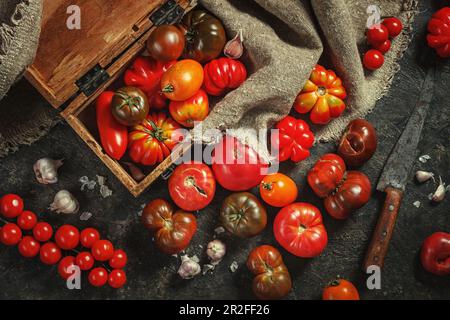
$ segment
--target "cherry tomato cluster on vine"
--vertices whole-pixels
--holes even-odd
[[[394,17],[388,17],[383,19],[382,23],[371,25],[373,26],[369,27],[366,33],[367,42],[373,47],[365,53],[363,59],[363,63],[364,67],[370,70],[375,70],[380,68],[384,63],[384,54],[390,50],[391,46],[391,39],[397,37],[401,32],[403,28],[402,22],[398,18]]]
[[[13,194],[7,194],[0,198],[0,213],[3,218],[9,220],[16,219],[16,222],[6,222],[0,229],[0,243],[9,246],[17,245],[19,253],[25,258],[33,258],[39,255],[40,261],[47,265],[57,265],[58,273],[64,279],[68,279],[75,271],[74,266],[78,266],[81,271],[89,271],[88,280],[91,285],[98,287],[108,284],[113,288],[121,288],[126,282],[126,275],[123,269],[127,263],[127,255],[123,250],[115,248],[109,240],[101,239],[99,231],[94,228],[86,228],[81,231],[73,225],[63,225],[55,230],[48,222],[40,221],[35,213],[24,209],[24,202],[20,196]],[[101,265],[95,268],[96,261]],[[106,267],[106,263],[110,266]]]

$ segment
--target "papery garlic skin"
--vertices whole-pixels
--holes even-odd
[[[33,166],[33,168],[37,181],[42,184],[55,184],[58,180],[58,170],[63,164],[63,159],[55,160],[48,158],[42,158],[37,161]]]
[[[221,260],[223,260],[222,259],[226,253],[226,248],[225,244],[221,241],[217,239],[214,240],[208,243],[206,253],[209,258],[212,262],[217,262]]]
[[[178,273],[181,278],[186,279],[190,279],[194,277],[200,273],[201,272],[201,268],[198,262],[197,262],[185,255],[181,257],[182,262],[178,270]]]
[[[79,203],[77,200],[69,191],[65,190],[61,190],[55,195],[53,203],[50,206],[50,210],[55,211],[57,212],[55,213],[72,214],[77,213],[79,209]]]
[[[425,182],[433,178],[434,178],[434,174],[432,172],[422,171],[420,170],[416,172],[415,176],[417,181],[421,183]]]
[[[239,31],[234,38],[227,42],[224,48],[224,55],[229,58],[234,59],[238,59],[242,56],[244,51],[243,40],[242,30],[239,30]]]

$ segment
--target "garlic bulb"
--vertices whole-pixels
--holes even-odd
[[[55,184],[58,180],[58,169],[64,164],[62,159],[58,160],[54,160],[49,158],[42,158],[36,162],[33,166],[33,168],[37,181],[42,184]]]
[[[217,262],[221,260],[224,256],[226,253],[226,248],[225,244],[221,241],[217,239],[214,240],[208,243],[206,254],[212,262]]]
[[[180,258],[182,262],[178,270],[178,273],[182,279],[190,279],[196,276],[197,275],[201,272],[201,268],[198,262],[197,262],[191,258],[186,255],[185,255]]]
[[[434,174],[432,172],[422,171],[420,170],[416,172],[415,176],[418,182],[422,183],[429,180],[430,179],[434,178]]]
[[[66,190],[61,190],[55,195],[53,203],[50,206],[50,210],[55,211],[58,213],[71,214],[78,212],[79,208],[79,203],[71,193]]]
[[[224,55],[232,59],[238,59],[242,56],[244,51],[242,30],[239,30],[239,31],[234,38],[227,42],[224,48]]]
[[[435,202],[440,202],[444,199],[446,191],[445,185],[443,182],[441,177],[439,177],[440,181],[439,185],[436,190],[432,196],[431,200]]]

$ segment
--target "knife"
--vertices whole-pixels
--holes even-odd
[[[369,266],[374,266],[383,267],[384,261],[392,235],[400,205],[407,181],[415,159],[417,154],[417,146],[420,139],[422,129],[433,94],[435,71],[435,67],[430,67],[428,70],[420,92],[420,96],[415,108],[408,121],[405,128],[386,162],[377,186],[377,190],[386,193],[386,198],[364,261],[364,271],[367,271]]]

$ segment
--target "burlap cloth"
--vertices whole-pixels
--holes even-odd
[[[348,93],[347,108],[344,115],[325,126],[313,126],[317,140],[327,141],[337,138],[351,119],[363,116],[372,109],[376,101],[387,91],[398,66],[397,61],[408,45],[411,24],[417,5],[417,0],[336,0],[332,1],[268,0],[202,0],[197,1],[222,20],[230,36],[242,29],[245,40],[246,52],[251,76],[241,87],[230,93],[216,105],[210,115],[203,123],[203,128],[241,128],[237,136],[246,136],[246,141],[262,152],[257,137],[247,134],[248,129],[266,129],[289,113],[294,100],[317,61],[326,67],[334,69],[343,80]],[[0,0],[0,100],[30,60],[35,51],[39,33],[41,0]],[[30,143],[43,135],[54,122],[51,112],[45,108],[31,109],[26,105],[0,106],[0,157],[17,148],[19,144]],[[382,68],[374,72],[366,72],[361,63],[361,53],[367,50],[365,42],[365,31],[369,5],[379,5],[382,16],[396,16],[403,21],[405,28],[402,34],[393,41],[392,49],[386,54],[386,62]]]

